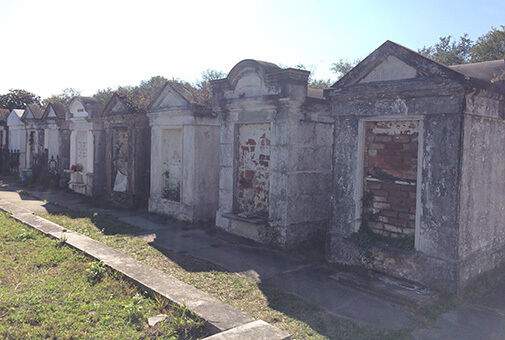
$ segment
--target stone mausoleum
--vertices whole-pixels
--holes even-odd
[[[50,170],[61,174],[64,169],[68,169],[70,165],[70,138],[69,121],[66,120],[67,112],[67,108],[61,103],[55,102],[53,103],[49,103],[44,111],[41,119],[44,129],[44,150],[47,150],[47,159],[49,163],[49,167],[55,166],[55,168]]]
[[[7,120],[10,113],[11,112],[7,109],[0,109],[0,148],[7,148],[8,146],[8,129]]]
[[[68,106],[67,120],[69,121],[70,137],[70,168],[67,170],[70,174],[69,189],[81,194],[89,196],[102,196],[105,185],[105,145],[103,123],[101,115],[103,108],[94,98],[88,97],[74,97],[70,102]]]
[[[149,201],[149,211],[170,215],[178,219],[189,221],[214,221],[218,203],[219,161],[219,123],[217,117],[213,114],[211,108],[199,103],[188,87],[175,82],[167,82],[157,98],[152,101],[149,110],[149,121],[151,128],[151,191]]]
[[[25,124],[21,119],[22,115],[23,117],[24,110],[20,109],[13,109],[10,113],[7,118],[8,138],[8,146],[11,151],[19,151],[19,170],[22,170],[26,168],[26,128]]]
[[[332,121],[328,118],[329,108],[320,91],[308,88],[307,83],[310,72],[291,68],[283,69],[274,64],[253,60],[245,60],[240,62],[231,70],[226,78],[212,82],[214,110],[219,113],[220,125],[220,161],[219,206],[216,216],[216,225],[229,232],[280,248],[292,248],[311,238],[323,238],[327,231],[330,214],[330,191],[332,159],[333,128]]]
[[[115,93],[106,105],[102,115],[104,124],[105,138],[105,175],[106,179],[105,188],[108,199],[118,205],[125,207],[147,207],[150,185],[150,144],[151,140],[149,122],[145,110],[136,109],[129,103],[127,98]]]
[[[34,104],[28,104],[21,118],[25,125],[26,133],[26,140],[25,147],[26,161],[25,168],[30,169],[32,168],[36,157],[41,157],[44,150],[44,125],[41,119],[43,114],[43,112],[40,107]]]
[[[335,135],[333,161],[332,216],[328,238],[327,258],[332,262],[354,265],[362,265],[398,277],[452,291],[460,291],[482,273],[496,268],[505,262],[505,88],[496,77],[505,74],[505,63],[501,61],[453,67],[446,67],[388,40],[324,93],[331,104],[331,113],[335,120]]]

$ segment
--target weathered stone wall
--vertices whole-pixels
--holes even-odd
[[[335,116],[334,185],[333,216],[329,233],[328,260],[347,264],[366,265],[394,276],[428,284],[438,284],[448,290],[456,290],[458,285],[457,277],[458,217],[457,211],[459,159],[464,92],[453,83],[435,86],[431,79],[413,81],[408,79],[396,81],[392,84],[377,86],[373,84],[342,90],[332,98],[332,112]],[[411,251],[398,249],[394,247],[372,247],[373,263],[362,263],[362,251],[352,235],[358,232],[362,221],[362,201],[365,184],[365,126],[371,119],[378,121],[419,121],[418,145],[421,149],[422,159],[418,159],[421,165],[421,181],[416,181],[416,217],[414,231],[414,241],[415,249]],[[394,186],[389,186],[389,197],[400,194],[403,190],[393,192]],[[409,222],[413,202],[409,194]],[[399,228],[403,234],[411,234],[411,229]],[[405,175],[413,175],[414,169],[410,168]]]
[[[103,196],[105,193],[106,178],[105,165],[105,143],[106,145],[105,137],[105,133],[103,125],[103,121],[100,119],[93,119],[92,131],[93,143],[92,147],[94,148],[93,155],[93,176],[92,197],[98,197]]]
[[[229,232],[280,248],[293,248],[312,237],[318,236],[322,239],[327,231],[330,207],[329,203],[331,176],[331,160],[333,137],[333,127],[329,121],[317,120],[328,116],[328,106],[322,98],[317,100],[307,97],[307,72],[289,69],[283,70],[271,64],[246,59],[235,66],[227,78],[213,83],[215,108],[220,112],[221,132],[221,157],[219,209],[216,215],[216,225]]]
[[[59,139],[59,131],[58,127],[54,124],[49,124],[46,128],[44,134],[44,148],[48,150],[48,159],[50,160],[52,156],[55,160],[59,155],[59,146],[60,148]]]
[[[106,111],[103,116],[106,142],[105,151],[106,192],[109,200],[115,204],[127,207],[146,207],[149,195],[150,165],[150,128],[145,113],[130,113],[112,112]]]
[[[325,94],[331,101],[335,123],[333,216],[329,232],[328,259],[335,262],[364,266],[395,276],[434,286],[447,291],[459,292],[481,273],[497,267],[505,261],[505,229],[503,225],[505,208],[503,150],[505,127],[503,121],[505,108],[501,90],[483,82],[476,82],[390,42],[386,42]],[[392,134],[378,126],[387,122],[419,123],[416,132]],[[404,248],[388,240],[399,239],[403,235],[414,236],[414,249]],[[371,234],[361,234],[367,221],[373,232],[382,234],[383,238],[368,238],[368,244],[359,241]]]
[[[219,125],[216,117],[212,114],[200,112],[191,94],[185,87],[167,83],[158,97],[153,101],[148,114],[151,131],[151,190],[149,200],[149,211],[155,212],[172,216],[178,219],[194,222],[203,221],[213,221],[218,207],[219,159]]]
[[[220,161],[219,152],[219,129],[217,117],[209,119],[213,124],[203,124],[194,126],[195,132],[195,145],[199,146],[193,150],[195,159],[194,166],[194,186],[195,188],[193,206],[193,220],[198,221],[215,221],[215,214],[218,208],[219,198],[219,165]]]
[[[134,126],[134,132],[133,136],[134,140],[134,144],[131,148],[133,153],[135,156],[133,168],[135,175],[133,198],[133,205],[139,207],[147,207],[150,194],[150,179],[151,135],[151,130],[146,119],[145,124],[139,124]]]
[[[333,216],[329,233],[328,260],[348,264],[368,266],[391,275],[427,284],[439,285],[450,290],[455,290],[457,286],[457,208],[460,130],[461,115],[457,111],[462,109],[462,105],[448,106],[448,111],[453,114],[432,114],[421,116],[414,111],[410,119],[401,116],[387,115],[388,108],[384,104],[384,111],[375,111],[388,120],[420,120],[422,128],[419,133],[422,137],[422,155],[421,184],[417,181],[404,183],[365,181],[366,170],[359,171],[366,163],[361,163],[359,155],[365,153],[365,137],[359,131],[368,121],[358,117],[350,117],[344,114],[354,109],[336,111],[334,167],[334,185]],[[364,263],[359,245],[353,241],[353,234],[358,233],[363,217],[363,192],[368,188],[375,191],[376,197],[386,197],[388,202],[379,202],[382,198],[371,201],[373,213],[379,213],[375,227],[385,236],[414,235],[415,250],[411,251],[385,247],[372,248],[373,263]],[[409,168],[404,175],[408,176],[409,171],[413,176],[413,168]],[[371,165],[376,165],[381,159],[373,159]],[[446,99],[434,97],[434,100],[443,101]],[[371,150],[378,151],[380,147],[375,146]],[[419,199],[421,211],[417,211]],[[446,103],[450,104],[452,100],[450,97]],[[390,108],[395,106],[392,100]],[[399,219],[401,213],[405,219]],[[408,101],[404,101],[409,108]]]
[[[67,183],[69,179],[69,174],[63,171],[65,169],[70,169],[70,137],[71,133],[69,129],[69,121],[64,121],[60,123],[59,134],[60,169],[61,177],[60,186],[66,187]]]
[[[103,195],[106,183],[105,158],[105,135],[102,118],[98,117],[92,119],[88,118],[89,113],[85,111],[82,104],[78,100],[74,99],[69,106],[70,113],[68,118],[70,134],[70,166],[75,165],[82,165],[82,171],[71,171],[70,174],[69,188],[74,191],[85,195],[97,197]]]
[[[333,125],[324,122],[292,120],[289,125],[287,175],[287,224],[290,231],[287,241],[288,244],[298,244],[300,240],[304,240],[314,237],[321,238],[327,232],[330,215],[330,201],[332,177],[331,173],[332,163]],[[324,116],[325,108],[313,106],[307,110],[318,111]]]
[[[160,186],[162,187],[161,197],[167,200],[175,202],[180,202],[181,198],[182,161],[183,152],[182,147],[182,129],[164,129],[162,132],[162,142],[165,149],[161,154],[162,160],[162,174]]]
[[[500,106],[504,103],[503,98],[481,95],[468,95],[463,125],[463,141],[460,194],[459,213],[459,255],[463,262],[460,268],[461,281],[465,282],[473,279],[481,273],[495,268],[505,261],[505,149],[505,122],[500,116]]]

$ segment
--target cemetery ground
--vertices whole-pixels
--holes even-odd
[[[46,195],[46,201],[42,201],[41,191],[34,190],[34,195],[40,197],[39,203],[43,203],[45,210],[36,214],[66,228],[87,236],[129,255],[137,260],[162,271],[211,295],[243,311],[257,319],[261,319],[289,333],[295,339],[386,339],[471,338],[486,331],[493,336],[483,338],[500,339],[505,321],[505,306],[497,306],[484,302],[474,301],[484,295],[488,300],[500,303],[503,289],[503,284],[494,280],[487,280],[466,295],[461,297],[450,295],[441,297],[438,301],[426,308],[414,311],[405,308],[404,314],[414,317],[408,326],[389,330],[382,327],[374,327],[366,323],[352,321],[327,312],[321,305],[320,301],[309,302],[281,289],[273,288],[256,279],[228,271],[214,262],[188,255],[183,251],[174,251],[160,246],[152,240],[151,234],[123,221],[121,212],[116,209],[107,209],[101,201],[93,207],[88,204],[73,205],[68,197],[60,204],[52,199],[57,196]],[[356,301],[354,308],[362,314],[370,314],[378,311],[359,306],[359,299],[353,300],[358,294],[351,292],[352,297],[350,301]],[[28,204],[35,199],[31,189],[12,194],[18,195]],[[181,229],[193,230],[196,226],[167,219],[165,223],[178,224]],[[490,298],[489,292],[499,292],[499,297]],[[371,308],[375,300],[372,296],[364,303],[369,303]],[[154,221],[160,221],[158,216],[151,216]],[[216,242],[209,247],[220,247]],[[382,312],[388,318],[387,311]],[[352,304],[345,307],[352,309]],[[212,233],[220,233],[214,229]],[[485,312],[492,315],[482,315]]]
[[[110,215],[101,213],[68,211],[53,214],[40,212],[39,216],[101,242],[199,289],[251,315],[255,318],[263,320],[286,331],[295,339],[339,339],[404,338],[408,334],[404,331],[389,331],[357,324],[328,314],[316,305],[304,301],[292,295],[286,294],[279,290],[260,287],[260,283],[226,271],[212,263],[185,255],[160,248],[153,247],[143,240],[134,236],[139,232],[138,228],[123,222]]]
[[[104,267],[103,263],[94,260],[65,245],[65,240],[53,240],[15,221],[6,214],[0,211],[0,338],[5,339],[76,339],[80,338],[109,339],[145,339],[149,338],[170,339],[195,339],[203,335],[202,321],[192,318],[184,308],[171,307],[167,301],[160,298],[153,299],[146,296],[133,284],[123,279],[120,274]],[[150,328],[147,323],[147,318],[161,313],[171,315],[164,321]]]

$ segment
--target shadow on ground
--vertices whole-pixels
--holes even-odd
[[[324,262],[324,240],[316,240],[312,243],[304,244],[297,253],[290,254],[269,249],[252,241],[228,234],[214,227],[207,225],[194,225],[161,216],[103,206],[96,202],[90,207],[89,199],[84,200],[76,195],[64,192],[25,188],[29,195],[15,192],[24,189],[14,184],[0,189],[20,196],[22,200],[37,202],[50,213],[67,216],[72,219],[89,218],[104,235],[123,235],[138,236],[146,240],[151,235],[155,235],[148,244],[170,260],[188,272],[212,272],[239,273],[243,276],[254,279],[267,301],[268,307],[293,319],[304,323],[320,334],[331,339],[346,338],[403,338],[408,330],[392,331],[366,326],[351,322],[327,312],[328,307],[333,308],[333,303],[342,304],[338,308],[353,309],[359,314],[365,304],[369,302],[368,297],[357,302],[348,294],[349,290],[339,288],[336,296],[332,287],[338,283],[328,280],[328,267]],[[284,317],[279,313],[262,311],[262,315],[252,315],[275,325]],[[312,331],[305,328],[304,334],[292,334],[298,338],[309,338]],[[308,301],[298,296],[310,296]],[[127,223],[133,220],[137,226]],[[64,209],[67,204],[72,210]],[[379,317],[382,311],[376,310]]]

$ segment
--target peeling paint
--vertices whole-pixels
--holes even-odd
[[[236,202],[237,212],[264,215],[268,213],[269,191],[269,174],[270,152],[270,124],[242,124],[239,129],[239,154],[236,190]]]

